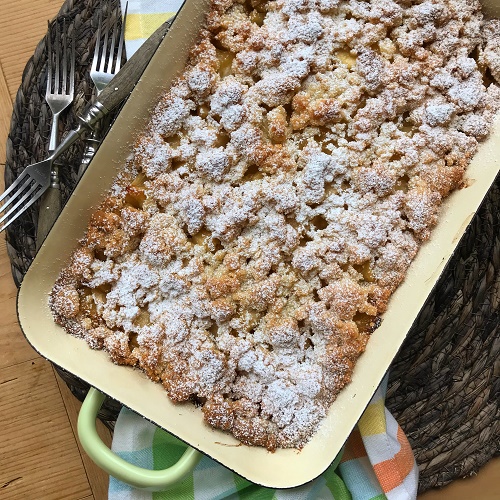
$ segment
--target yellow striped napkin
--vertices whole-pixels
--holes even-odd
[[[130,58],[133,54],[152,33],[164,22],[176,14],[184,0],[129,0],[125,32],[125,41],[127,58]],[[120,0],[122,11],[124,13],[127,0]]]
[[[387,374],[345,445],[345,450],[324,473],[316,479],[302,486],[285,490],[276,490],[253,484],[204,455],[192,474],[165,492],[154,493],[138,490],[111,477],[109,485],[108,500],[299,500],[416,500],[418,484],[418,469],[409,443],[403,431],[385,406],[385,397],[388,377]],[[169,467],[175,463],[186,449],[185,444],[128,409],[123,408],[116,423],[112,446],[113,451],[122,458],[138,466],[157,470]]]

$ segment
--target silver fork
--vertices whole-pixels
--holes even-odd
[[[46,93],[45,98],[53,114],[49,144],[49,155],[56,149],[58,142],[58,126],[60,114],[73,102],[74,96],[75,55],[75,43],[73,37],[71,41],[71,52],[68,57],[68,51],[67,36],[65,21],[63,21],[63,36],[62,38],[58,22],[56,25],[56,47],[54,52],[52,49],[52,45],[50,33],[50,28],[48,35],[48,50],[49,56],[48,65]],[[62,73],[60,70],[60,51],[61,41],[63,50],[62,59]],[[55,57],[54,74],[53,73],[53,60]],[[70,66],[68,73],[68,58]]]
[[[92,66],[90,72],[90,76],[96,88],[98,97],[101,93],[120,69],[124,42],[124,30],[126,22],[128,3],[125,8],[121,29],[118,29],[118,22],[120,15],[119,5],[116,6],[115,19],[111,32],[108,25],[103,33],[104,37],[103,48],[100,49],[102,32],[102,11],[100,12],[94,53]],[[118,41],[118,49],[115,57],[115,48]]]
[[[109,24],[103,31],[102,18],[102,11],[100,11],[93,60],[90,72],[90,76],[94,84],[97,98],[113,78],[120,71],[124,42],[124,36],[128,6],[127,1],[124,12],[121,29],[118,29],[118,20],[120,16],[119,3],[115,10],[115,20],[110,30]],[[79,169],[78,174],[78,179],[82,176],[88,165],[93,157],[100,142],[98,139],[100,130],[97,126],[87,139],[87,143]],[[104,36],[103,46],[101,50],[101,37]],[[117,47],[116,56],[115,49]]]
[[[177,17],[177,15],[164,23],[148,38],[127,62],[122,71],[114,77],[112,85],[108,85],[94,103],[88,106],[79,120],[77,127],[69,132],[53,153],[44,160],[26,167],[17,178],[0,196],[0,232],[7,228],[39,198],[50,185],[50,174],[53,161],[65,152],[84,134],[94,129],[95,125],[123,102],[130,94],[149,63],[155,52]]]
[[[48,45],[48,63],[46,93],[45,98],[53,114],[48,150],[49,154],[53,153],[58,144],[59,115],[73,102],[74,97],[75,53],[75,45],[74,36],[71,40],[71,48],[69,54],[66,24],[64,20],[62,34],[58,22],[56,25],[55,48],[52,47],[50,24],[47,37]],[[59,178],[59,169],[55,162],[51,165],[50,185],[41,198],[37,229],[36,246],[38,250],[61,210],[61,196]],[[62,72],[61,67],[61,46],[62,48]]]

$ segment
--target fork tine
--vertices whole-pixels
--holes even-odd
[[[108,39],[109,27],[108,23],[105,27],[104,32],[104,37],[103,48],[101,56],[101,60],[99,68],[99,71],[106,71],[107,63],[107,59],[108,59],[107,55]]]
[[[122,25],[120,35],[117,55],[117,59],[115,69],[115,73],[116,73],[120,70],[121,66],[122,53],[123,49],[124,41],[124,36],[126,24],[127,15],[128,7],[128,2],[127,0],[126,4],[122,22]]]
[[[21,182],[16,182],[17,185],[21,184],[23,185],[19,187],[14,194],[13,192],[12,195],[7,198],[4,203],[0,208],[0,212],[5,212],[5,209],[31,184],[32,179],[29,175],[27,176],[20,176],[22,177]]]
[[[0,219],[0,224],[6,219],[13,213],[14,213],[19,206],[23,204],[23,202],[29,198],[36,190],[40,188],[40,186],[36,181],[29,190],[25,192],[25,193]],[[22,189],[18,190],[15,195],[12,196],[6,204],[2,208],[2,212],[6,205],[10,205],[13,200],[17,199],[18,195],[21,195],[25,189],[26,189],[32,184],[33,179],[29,178],[27,182],[24,183]],[[24,204],[23,207],[24,210]]]
[[[100,10],[99,15],[98,26],[96,36],[95,48],[94,53],[91,71],[96,71],[97,69],[97,64],[99,59],[100,43],[101,38],[102,18],[102,10]]]
[[[60,92],[60,87],[59,83],[60,71],[59,66],[60,60],[58,47],[60,46],[60,35],[59,24],[60,23],[56,22],[56,27],[55,60],[55,78],[54,93],[57,93],[56,94]]]
[[[67,50],[68,52],[67,43],[67,39],[66,22],[63,18],[63,59],[62,74],[61,91],[62,95],[67,93],[68,84],[67,57],[68,57]]]
[[[2,226],[0,228],[0,233],[4,230],[12,223],[21,215],[43,194],[44,190],[40,190],[36,193],[35,193],[29,201],[21,207],[21,209],[7,222]]]
[[[71,50],[71,58],[69,80],[69,93],[72,97],[74,95],[74,91],[75,69],[75,40],[74,31],[73,34],[71,42],[72,45]]]
[[[24,180],[21,186],[3,203],[2,207],[0,207],[0,213],[4,213],[7,208],[15,200],[27,189],[32,182],[32,178],[28,176],[29,177],[24,176]]]
[[[106,71],[113,72],[113,64],[115,49],[116,42],[118,30],[118,8],[117,6],[115,19],[113,26],[110,38],[111,38],[111,45],[109,50],[109,54],[107,64]]]
[[[26,177],[26,175],[24,171],[23,171],[17,179],[1,194],[0,198],[0,202],[1,202],[15,189],[19,186]],[[2,210],[2,207],[0,207],[0,210]]]
[[[48,48],[47,47],[48,57],[48,61],[47,65],[48,67],[47,74],[47,78],[46,95],[50,94],[52,89],[52,45],[51,41],[50,22],[48,22],[47,42]]]

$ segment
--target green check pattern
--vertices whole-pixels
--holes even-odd
[[[109,500],[170,500],[174,499],[195,500],[239,499],[244,500],[280,500],[284,499],[305,500],[351,500],[351,496],[345,484],[336,472],[338,458],[318,479],[300,487],[287,490],[276,490],[259,486],[250,482],[204,455],[191,475],[166,492],[144,492],[136,489],[110,477]],[[117,451],[115,442],[115,452],[123,458],[133,464],[158,470],[167,468],[175,464],[186,450],[186,444],[127,409],[122,409],[117,425],[122,433],[121,439],[127,439],[127,426],[135,436],[132,440],[133,449]],[[125,425],[125,436],[122,431]]]

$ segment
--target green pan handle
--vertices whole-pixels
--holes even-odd
[[[111,451],[101,440],[96,429],[96,420],[98,412],[107,396],[92,387],[86,396],[79,413],[77,429],[79,438],[83,448],[92,460],[107,473],[121,481],[138,488],[150,491],[163,491],[174,485],[181,480],[194,469],[201,457],[201,453],[189,446],[177,463],[167,469],[161,470],[152,470],[141,468],[129,463]]]

